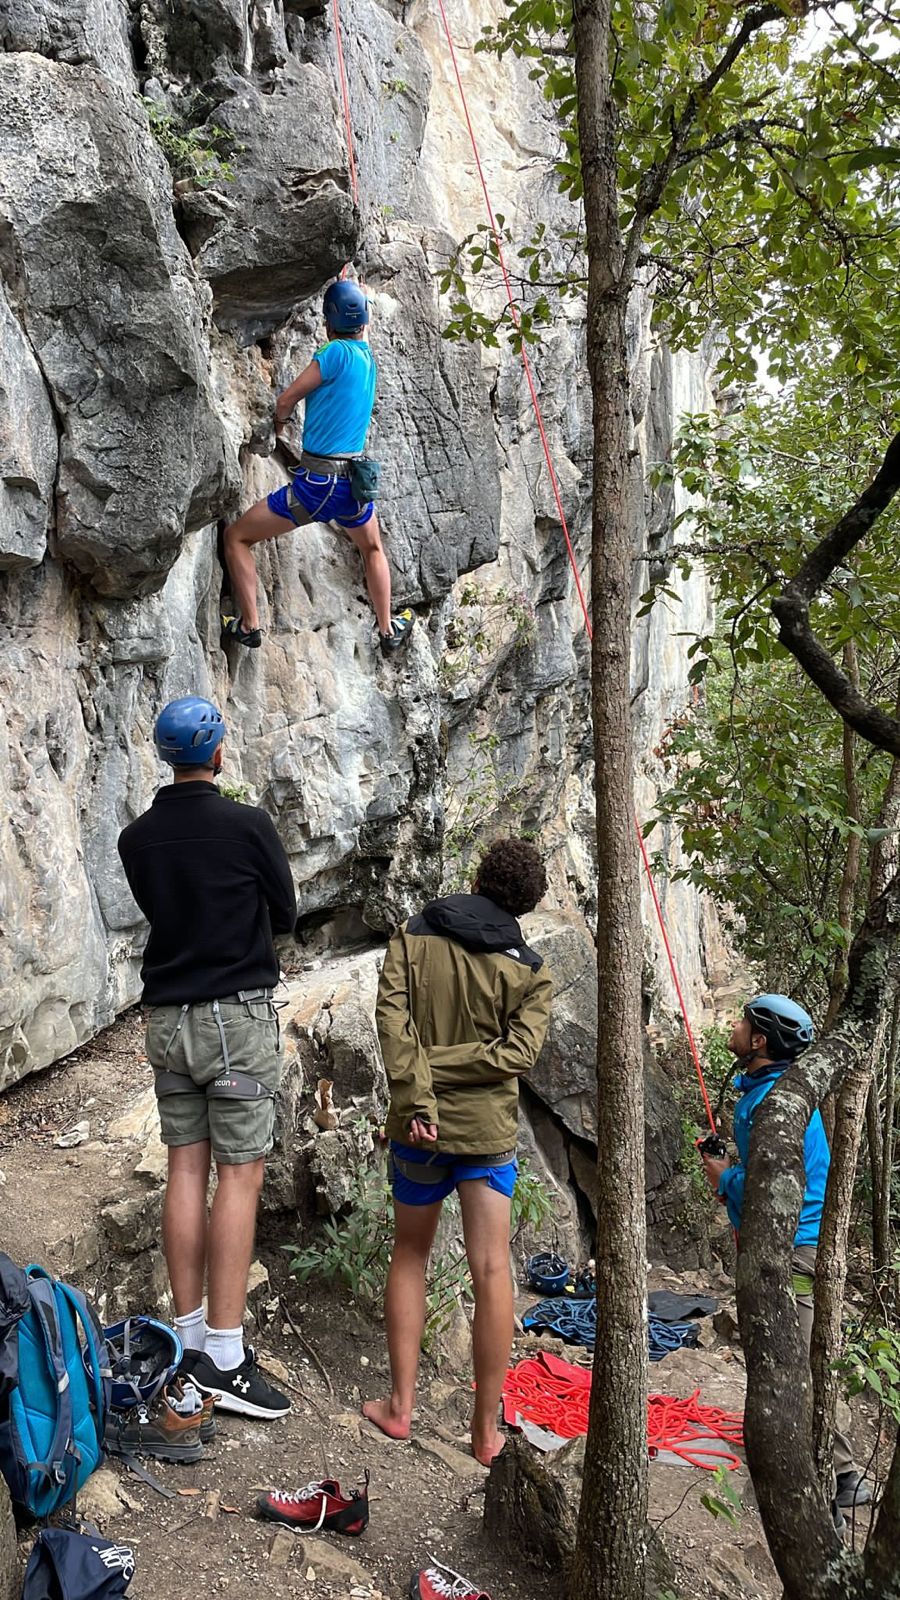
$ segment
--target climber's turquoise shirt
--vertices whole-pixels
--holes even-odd
[[[735,1105],[733,1120],[733,1135],[740,1162],[723,1170],[717,1193],[726,1201],[729,1218],[736,1232],[740,1229],[751,1130],[757,1107],[791,1063],[782,1061],[770,1063],[757,1071],[739,1076],[735,1083],[742,1092]],[[817,1108],[810,1118],[804,1140],[805,1188],[798,1226],[794,1241],[795,1246],[817,1247],[830,1161],[830,1152],[820,1112]]]
[[[323,346],[314,356],[322,374],[322,384],[306,397],[303,436],[303,450],[319,456],[335,456],[359,454],[363,451],[374,404],[376,384],[376,366],[369,344],[364,340],[335,339]]]

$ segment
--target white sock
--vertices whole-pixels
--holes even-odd
[[[203,1351],[205,1347],[207,1327],[204,1309],[202,1304],[198,1309],[182,1317],[175,1316],[174,1326],[185,1350]]]
[[[205,1352],[220,1371],[225,1372],[237,1368],[244,1360],[243,1332],[242,1326],[231,1329],[220,1329],[208,1328],[205,1343]]]

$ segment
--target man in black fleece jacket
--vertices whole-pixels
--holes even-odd
[[[297,913],[290,865],[271,819],[261,810],[226,799],[214,786],[222,763],[223,718],[209,701],[191,695],[164,707],[154,728],[157,754],[174,768],[174,783],[159,790],[150,809],[124,829],[117,844],[131,891],[150,926],[141,973],[148,1007],[147,1054],[155,1070],[162,1138],[168,1149],[168,1180],[163,1215],[163,1239],[176,1313],[175,1324],[186,1350],[182,1369],[204,1393],[217,1395],[222,1408],[258,1418],[285,1415],[291,1404],[264,1379],[243,1343],[242,1324],[258,1203],[274,1122],[274,1098],[281,1076],[281,1048],[272,994],[280,975],[272,935],[292,931]],[[209,1217],[206,1200],[211,1158],[217,1163],[217,1189]],[[201,1301],[208,1266],[208,1326]]]

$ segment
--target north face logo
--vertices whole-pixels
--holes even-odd
[[[90,1547],[109,1571],[121,1571],[128,1581],[132,1577],[135,1569],[134,1557],[131,1548],[123,1545],[110,1545],[103,1549],[93,1545]]]

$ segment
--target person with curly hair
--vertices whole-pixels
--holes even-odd
[[[552,986],[544,961],[524,941],[517,917],[534,909],[548,887],[542,859],[534,845],[520,838],[495,841],[481,860],[471,894],[452,895],[431,902],[401,927],[389,941],[378,990],[376,1022],[392,1098],[387,1123],[396,1231],[384,1301],[393,1390],[388,1399],[365,1402],[363,1414],[391,1438],[405,1439],[409,1434],[426,1305],[426,1268],[445,1197],[458,1190],[475,1302],[473,1346],[476,1392],[471,1432],[473,1455],[486,1466],[503,1447],[496,1417],[513,1338],[513,1291],[509,1262],[511,1202],[517,1171],[518,1084],[538,1059],[549,1020]]]

